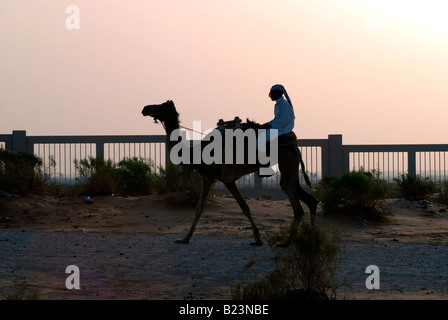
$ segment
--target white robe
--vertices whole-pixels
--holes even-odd
[[[282,97],[276,101],[274,112],[275,118],[267,123],[271,125],[271,129],[278,129],[278,136],[289,133],[293,130],[295,122],[294,110],[290,104]],[[276,136],[274,133],[273,135],[269,128],[266,132],[266,136],[260,135],[257,140],[257,146],[260,151],[266,152],[266,142],[276,138]]]

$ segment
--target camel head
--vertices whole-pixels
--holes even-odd
[[[178,120],[178,114],[175,107],[174,102],[170,100],[158,105],[148,105],[143,108],[142,112],[143,116],[150,116],[157,120],[164,122],[174,119]]]

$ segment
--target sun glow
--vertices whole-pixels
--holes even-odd
[[[422,31],[422,32],[440,35],[442,34],[446,35],[448,31],[448,0],[366,0],[368,7],[368,11],[378,19],[379,24],[381,24],[381,20],[393,20],[399,27],[406,28],[413,31],[418,30]]]

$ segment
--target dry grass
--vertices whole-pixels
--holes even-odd
[[[290,234],[289,228],[284,228],[270,239],[269,243],[275,254],[272,260],[275,266],[273,270],[260,279],[244,284],[238,284],[231,288],[232,298],[238,300],[282,300],[299,299],[313,300],[332,299],[336,297],[336,283],[335,274],[341,258],[341,251],[339,247],[341,237],[337,229],[332,229],[330,236],[316,226],[312,226],[306,222],[302,222],[298,230],[292,234],[290,247],[282,248],[275,246],[284,242]],[[250,261],[246,268],[251,268],[257,261]]]

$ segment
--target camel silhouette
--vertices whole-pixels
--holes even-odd
[[[242,196],[237,187],[235,181],[241,177],[248,174],[258,172],[261,166],[261,163],[250,164],[246,160],[244,164],[228,164],[224,163],[220,164],[215,163],[209,164],[202,162],[199,164],[190,163],[180,165],[196,170],[201,175],[203,180],[202,191],[196,208],[194,221],[186,237],[180,240],[176,240],[176,243],[189,243],[198,222],[204,210],[204,206],[210,189],[214,182],[221,181],[233,196],[248,219],[251,225],[255,242],[251,243],[253,245],[262,245],[259,230],[256,225],[253,218],[249,207]],[[314,224],[318,201],[301,187],[298,173],[300,164],[307,184],[311,187],[310,180],[306,173],[304,164],[301,157],[300,151],[297,146],[297,140],[293,132],[286,137],[287,141],[283,143],[282,136],[279,137],[278,152],[278,165],[281,176],[280,185],[283,191],[287,196],[290,202],[294,212],[294,218],[291,224],[291,235],[298,226],[304,215],[304,211],[300,202],[301,199],[309,208],[311,219],[311,223]],[[169,100],[161,104],[148,105],[143,108],[142,112],[143,116],[150,116],[162,123],[165,129],[167,136],[167,146],[169,153],[179,141],[171,141],[170,137],[173,131],[180,128],[179,115],[172,100]],[[248,121],[245,125],[246,128],[258,129],[260,125],[254,122]],[[290,239],[281,245],[287,246],[290,244]],[[201,141],[203,147],[208,143],[205,141]]]

